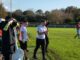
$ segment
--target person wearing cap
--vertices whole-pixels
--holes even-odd
[[[44,20],[41,20],[40,24],[37,28],[37,35],[36,42],[36,46],[34,50],[33,57],[34,59],[38,59],[37,58],[36,54],[39,47],[41,46],[42,54],[42,60],[46,60],[45,57],[45,35],[47,31],[47,28],[45,26]]]
[[[0,26],[2,29],[2,53],[4,57],[4,60],[11,60],[11,57],[14,52],[15,48],[14,44],[15,46],[14,37],[14,33],[13,29],[17,24],[17,22],[13,20],[12,20],[10,16],[7,16],[5,19],[5,21],[2,21],[0,24],[2,26]]]

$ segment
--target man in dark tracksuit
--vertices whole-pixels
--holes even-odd
[[[47,33],[45,34],[46,46],[46,53],[48,50],[48,46],[49,42],[48,33],[48,28],[49,22],[47,21],[45,21],[45,25],[47,29]]]
[[[39,47],[41,46],[42,52],[42,60],[46,60],[45,57],[45,34],[47,30],[47,27],[46,29],[45,25],[43,20],[37,28],[37,34],[38,32],[36,42],[36,47],[34,51],[33,58],[36,59],[37,59],[36,54]]]
[[[1,22],[0,25],[2,29],[2,53],[4,57],[4,60],[11,60],[11,56],[15,49],[14,34],[13,27],[14,27],[18,24],[16,22],[12,22],[8,27],[8,30],[7,27],[9,20],[10,22],[11,17],[7,16],[6,19],[6,21]],[[6,27],[6,31],[5,29]]]

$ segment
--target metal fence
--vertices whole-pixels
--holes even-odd
[[[63,24],[49,24],[48,27],[60,28],[74,28],[75,26],[75,25]],[[33,22],[29,23],[30,28],[31,27],[35,27],[39,25],[41,23],[31,23]]]
[[[60,28],[74,28],[76,26],[74,25],[67,25],[63,24],[65,25],[49,25],[49,27]]]

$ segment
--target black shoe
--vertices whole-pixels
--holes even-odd
[[[47,60],[45,57],[43,60]]]
[[[33,57],[35,59],[39,59],[37,57]]]

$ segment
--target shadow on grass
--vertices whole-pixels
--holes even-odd
[[[60,55],[56,53],[55,50],[49,48],[47,53],[46,54],[46,58],[47,56],[48,60],[61,60],[60,56],[58,56]],[[32,53],[33,53],[35,46],[29,46],[28,48],[31,50],[33,51],[31,52],[30,50],[29,53]],[[30,60],[34,60],[31,56],[30,59]],[[40,52],[37,53],[40,54],[41,54],[41,50]],[[37,59],[40,60],[42,59]],[[31,55],[32,57],[32,54]]]
[[[53,60],[51,56],[47,53],[47,56],[49,60]]]
[[[51,58],[48,54],[47,57],[51,60],[52,60],[52,58],[53,56],[55,60],[61,60],[60,56],[53,50],[52,49],[48,49],[49,53],[50,51],[50,54],[52,54],[52,56]]]

